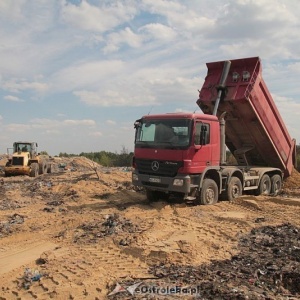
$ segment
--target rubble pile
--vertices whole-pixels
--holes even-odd
[[[121,237],[120,244],[125,246],[129,243],[128,234],[139,232],[139,227],[133,223],[129,220],[116,214],[110,214],[112,215],[107,215],[104,219],[100,220],[95,220],[91,222],[85,223],[77,227],[77,229],[75,233],[74,242],[84,242],[95,243],[99,238],[103,238],[107,236],[117,235]]]
[[[149,270],[150,275],[148,279],[136,281],[127,279],[122,281],[118,281],[118,284],[123,287],[131,287],[138,286],[141,291],[143,286],[148,288],[148,294],[132,294],[130,289],[125,289],[122,293],[114,294],[114,299],[182,299],[182,295],[172,293],[172,291],[167,288],[172,287],[184,291],[195,290],[193,295],[187,293],[186,299],[217,300],[231,300],[262,299],[266,300],[285,299],[300,299],[300,286],[299,282],[300,274],[300,229],[288,223],[277,226],[266,226],[254,229],[247,235],[240,238],[239,245],[239,254],[232,256],[231,259],[219,261],[215,260],[209,264],[205,264],[198,266],[191,266],[172,264],[165,262],[150,267]],[[153,291],[164,291],[163,295],[158,294],[154,296]],[[199,245],[199,251],[201,251],[201,245]]]
[[[0,210],[11,210],[16,209],[21,207],[19,203],[17,203],[19,202],[14,200],[14,201],[7,199],[9,198],[3,197],[5,198],[0,199]]]
[[[81,156],[77,157],[75,157],[71,159],[71,160],[67,162],[66,158],[65,160],[67,163],[66,167],[65,168],[66,170],[77,171],[90,171],[96,168],[100,167],[101,166],[97,163],[85,157]]]
[[[0,222],[0,238],[11,234],[18,229],[18,226],[16,226],[24,223],[24,216],[23,216],[16,213],[7,218],[7,221],[4,221]]]
[[[233,256],[230,260],[220,261],[214,261],[210,264],[202,265],[198,267],[188,266],[168,265],[163,263],[159,265],[151,267],[150,272],[156,277],[162,279],[166,282],[178,285],[189,285],[198,286],[202,299],[280,299],[277,297],[293,297],[283,299],[299,299],[300,295],[300,229],[289,224],[284,224],[276,227],[269,226],[253,229],[250,234],[241,238],[239,244],[240,254]]]

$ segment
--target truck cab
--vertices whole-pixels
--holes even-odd
[[[134,169],[132,178],[135,185],[141,185],[146,187],[148,196],[166,196],[176,193],[186,197],[193,192],[198,185],[200,180],[200,175],[211,166],[218,167],[220,158],[219,135],[219,122],[217,117],[203,114],[187,113],[169,113],[171,114],[151,115],[145,116],[135,122],[136,133],[135,138],[135,154],[133,160]]]

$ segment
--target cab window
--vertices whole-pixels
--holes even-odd
[[[205,145],[210,143],[210,125],[205,123],[199,122],[196,123],[195,140],[195,145]]]

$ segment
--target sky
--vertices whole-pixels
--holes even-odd
[[[46,151],[51,155],[57,155],[62,152],[73,153],[107,151],[111,152],[134,151],[134,121],[145,114],[187,111],[193,112],[198,109],[196,102],[207,72],[206,63],[216,61],[259,56],[263,66],[263,77],[292,137],[300,142],[300,33],[300,0],[120,0],[0,0],[0,153],[4,153],[16,141],[33,141],[38,143],[40,151]]]

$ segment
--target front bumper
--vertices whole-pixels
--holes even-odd
[[[6,166],[4,170],[6,176],[23,175],[30,175],[30,167],[26,166]]]
[[[149,189],[166,192],[171,192],[182,193],[186,194],[190,193],[191,185],[191,180],[189,175],[178,175],[174,177],[157,176],[145,174],[139,174],[136,170],[132,172],[132,185],[142,187]]]

